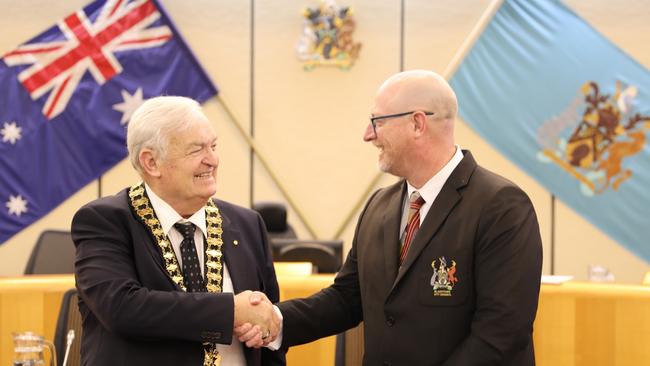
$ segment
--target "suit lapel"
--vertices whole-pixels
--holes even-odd
[[[250,286],[243,282],[250,277],[256,278],[247,266],[245,262],[245,256],[238,252],[246,249],[242,245],[241,249],[239,246],[246,243],[242,243],[242,238],[238,229],[224,212],[220,209],[223,222],[222,227],[223,231],[222,236],[223,243],[222,248],[225,264],[227,265],[229,273],[233,286],[233,290],[235,294],[240,292],[244,289],[250,288]],[[238,245],[234,245],[235,241],[237,241]]]
[[[415,237],[393,284],[391,291],[392,292],[411,267],[425,247],[432,242],[435,234],[458,203],[463,198],[459,190],[467,185],[470,177],[476,167],[476,163],[469,151],[464,151],[464,157],[445,183],[441,191],[436,198],[431,207],[421,227]]]
[[[406,188],[406,183],[402,181],[402,188],[390,198],[386,212],[385,211],[382,224],[383,230],[383,244],[385,264],[385,274],[387,284],[393,283],[397,275],[399,251],[399,228],[401,220],[402,204],[403,195]]]

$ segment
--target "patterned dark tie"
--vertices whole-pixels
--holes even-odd
[[[419,229],[420,219],[420,214],[419,210],[425,202],[424,200],[416,190],[409,196],[409,210],[407,224],[405,231],[404,241],[400,251],[399,263],[402,264],[404,260],[409,249],[411,243],[416,234]]]
[[[201,271],[200,264],[196,250],[194,235],[196,227],[193,223],[187,222],[189,223],[177,223],[173,225],[183,236],[183,240],[180,247],[181,251],[183,279],[187,292],[208,292],[202,276]]]

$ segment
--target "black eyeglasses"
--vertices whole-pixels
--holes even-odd
[[[381,120],[400,117],[412,114],[418,112],[418,110],[413,110],[415,111],[411,111],[393,114],[377,116],[369,118],[372,125],[375,136],[377,135],[376,130],[376,121]],[[434,114],[434,112],[424,111],[422,112],[427,116],[435,115]]]

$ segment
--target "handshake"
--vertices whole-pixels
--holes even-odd
[[[238,338],[240,342],[244,343],[249,347],[259,348],[266,346],[277,338],[281,327],[281,320],[275,312],[273,305],[264,293],[260,292],[247,290],[234,296],[234,333]]]

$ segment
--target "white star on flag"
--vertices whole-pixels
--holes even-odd
[[[122,90],[121,93],[123,99],[123,103],[114,104],[113,107],[114,110],[119,111],[123,113],[121,120],[121,125],[125,125],[130,119],[133,113],[143,102],[143,96],[142,89],[143,88],[139,87],[132,96],[127,90]]]
[[[17,140],[20,140],[22,136],[21,137],[22,128],[17,126],[16,122],[5,122],[2,129],[1,128],[0,133],[2,136],[2,141],[10,143],[15,144]]]
[[[19,217],[24,213],[27,212],[27,201],[22,198],[21,195],[14,196],[10,194],[9,201],[5,203],[8,210],[9,215],[13,214]]]

